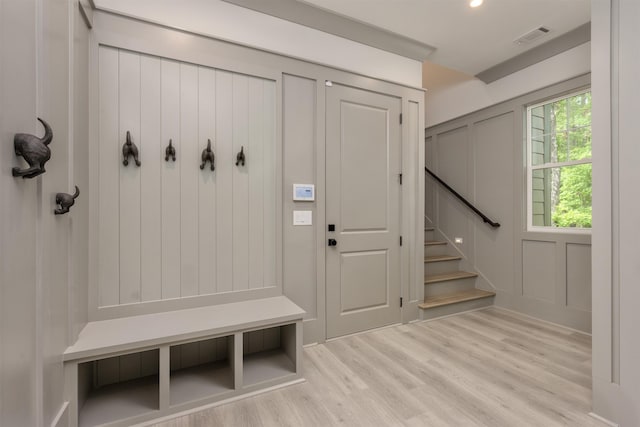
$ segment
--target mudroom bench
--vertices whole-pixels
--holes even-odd
[[[145,315],[91,322],[83,328],[76,343],[68,348],[64,354],[67,398],[69,402],[70,426],[128,426],[203,406],[219,403],[257,392],[302,381],[302,322],[304,311],[284,296]]]

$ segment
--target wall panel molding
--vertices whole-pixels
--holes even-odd
[[[453,242],[455,237],[463,237],[465,243],[454,245],[454,250],[463,255],[462,267],[479,273],[478,287],[497,292],[496,305],[517,311],[586,332],[591,332],[591,312],[587,304],[591,286],[577,283],[588,278],[578,272],[591,269],[591,260],[579,248],[590,247],[590,235],[555,232],[544,233],[526,231],[525,208],[525,143],[524,116],[526,105],[589,86],[589,75],[575,78],[426,129],[427,156],[426,161],[452,187],[500,222],[502,226],[498,229],[490,229],[470,211],[437,185],[428,186],[435,195],[434,202],[425,205],[427,217],[431,219],[445,239]]]

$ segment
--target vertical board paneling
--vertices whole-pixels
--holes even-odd
[[[126,51],[100,47],[100,200],[99,306],[137,303],[261,288],[277,284],[277,217],[276,184],[278,174],[276,154],[276,83],[271,81]],[[138,168],[132,158],[126,168],[122,163],[122,147],[128,130],[138,148],[142,165]],[[215,172],[208,165],[200,171],[201,154],[210,138],[215,156]],[[170,140],[176,150],[176,161],[165,161],[165,150]],[[244,147],[246,165],[235,165],[237,153]],[[210,352],[198,349],[199,358]],[[133,369],[134,362],[126,364],[125,370]]]
[[[249,84],[248,77],[238,74],[233,74],[233,146],[231,158],[223,157],[221,162],[229,162],[233,167],[232,180],[233,186],[233,291],[248,289],[249,253],[249,232],[248,228],[249,208],[249,178],[246,167],[235,166],[235,155],[240,151],[242,146],[248,148],[248,115]]]
[[[98,202],[99,219],[98,236],[100,243],[98,258],[98,306],[118,305],[119,301],[119,215],[115,213],[119,211],[119,166],[121,162],[121,157],[118,121],[118,75],[118,50],[110,48],[101,47],[99,51],[99,66],[100,74],[99,85],[100,109],[99,113],[100,141],[98,149],[99,153],[99,194]]]
[[[215,353],[214,360],[223,360],[227,358],[229,354],[229,347],[234,348],[233,336],[229,337],[225,337],[215,340]]]
[[[264,228],[264,207],[263,190],[264,150],[263,131],[265,118],[263,108],[263,79],[249,78],[249,129],[248,144],[245,148],[248,161],[243,169],[249,173],[249,195],[248,199],[249,219],[249,249],[248,253],[249,265],[249,289],[264,287]]]
[[[216,71],[216,135],[215,148],[217,168],[215,172],[216,186],[216,209],[217,281],[217,292],[227,292],[233,290],[233,249],[233,204],[232,169],[233,165],[232,160],[234,156],[232,152],[233,131],[232,127],[233,107],[232,74],[227,72]]]
[[[152,375],[157,375],[159,372],[159,350],[151,350],[140,353],[141,367],[140,376],[144,377]]]
[[[217,268],[216,255],[216,174],[208,169],[200,172],[198,188],[199,213],[198,218],[199,250],[199,291],[200,295],[212,294],[216,292],[216,272]],[[203,145],[208,139],[215,140],[216,123],[215,118],[215,70],[199,66],[198,125],[198,145]]]
[[[264,350],[264,338],[265,330],[256,330],[258,331],[253,331],[246,334],[248,337],[248,344],[247,353],[255,353]]]
[[[172,140],[177,152],[177,162],[164,162],[162,172],[162,299],[175,298],[180,297],[180,267],[181,263],[180,240],[180,202],[180,173],[181,165],[183,161],[182,144],[180,137],[180,66],[178,62],[162,59],[161,64],[161,83],[162,141]]]
[[[198,295],[198,193],[199,173],[212,172],[208,170],[200,171],[198,164],[198,68],[192,65],[180,64],[180,123],[181,159],[180,212],[181,225],[180,229],[181,271],[181,297]]]
[[[145,153],[144,164],[140,171],[141,175],[141,253],[140,257],[141,271],[141,301],[152,301],[161,299],[161,286],[162,282],[161,221],[161,173],[163,161],[163,147],[168,141],[161,140],[161,76],[160,59],[147,56],[141,56],[141,107],[140,144],[141,152]]]
[[[141,353],[135,353],[131,354],[125,355],[119,357],[120,369],[120,376],[119,381],[122,382],[138,378],[140,378],[142,370],[141,363]]]
[[[281,330],[286,327],[273,327],[275,328],[270,328],[263,330],[264,337],[263,338],[263,350],[269,350],[276,349],[281,347]]]
[[[140,225],[141,219],[140,212],[140,169],[136,164],[133,158],[129,157],[128,167],[120,164],[120,304],[140,302]],[[119,101],[120,141],[125,142],[127,131],[138,148],[140,161],[144,161],[145,153],[141,151],[140,136],[140,55],[125,51],[119,51]]]
[[[113,383],[118,382],[120,377],[120,362],[119,357],[112,357],[110,358],[104,359],[94,362],[96,365],[95,386],[98,387]]]
[[[172,372],[181,368],[181,356],[182,352],[181,350],[181,346],[171,346],[170,349],[170,368]]]
[[[181,351],[181,368],[187,368],[192,367],[198,365],[199,361],[198,360],[199,358],[201,342],[194,342],[190,343],[187,343],[179,346]]]
[[[215,359],[216,339],[209,340],[203,341],[199,343],[199,349],[198,363],[203,364],[213,362]]]
[[[263,103],[264,120],[263,124],[264,160],[263,196],[264,216],[264,287],[271,287],[276,286],[277,278],[276,262],[277,246],[276,234],[277,230],[276,183],[276,169],[281,165],[277,162],[276,153],[276,87],[275,82],[265,80],[263,86],[264,90]]]

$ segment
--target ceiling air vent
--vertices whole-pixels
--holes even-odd
[[[515,43],[519,45],[528,44],[533,42],[545,36],[550,32],[549,28],[542,26],[539,27],[526,33],[514,40],[514,44]]]

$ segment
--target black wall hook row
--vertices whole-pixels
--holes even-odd
[[[172,144],[172,139],[170,139],[169,144],[166,148],[165,151],[165,161],[167,161],[168,162],[171,157],[174,162],[176,161],[176,151]]]
[[[135,162],[138,167],[142,164],[139,159],[139,154],[137,146],[131,140],[130,133],[131,132],[127,131],[126,136],[126,141],[122,147],[123,157],[124,155],[123,165],[126,166],[130,163],[128,160],[129,156],[133,156]]]
[[[240,163],[243,167],[245,164],[245,155],[243,151],[244,146],[241,146],[241,151],[238,153],[237,153],[235,166],[236,165],[237,167]]]
[[[215,157],[214,153],[211,148],[211,141],[209,138],[208,141],[207,148],[203,150],[201,157],[202,161],[202,164],[200,165],[200,169],[203,170],[205,166],[207,161],[209,161],[211,166],[211,171],[215,171]]]
[[[24,178],[33,178],[46,172],[44,166],[51,156],[51,152],[48,146],[51,142],[53,138],[52,130],[48,123],[41,118],[37,118],[42,124],[45,130],[44,136],[40,138],[30,134],[18,133],[14,135],[14,149],[17,156],[22,156],[29,166],[27,169],[21,169],[18,167],[12,167],[12,175],[15,177],[21,176]]]
[[[55,215],[63,214],[67,213],[74,204],[76,199],[80,194],[79,190],[77,186],[75,186],[75,193],[72,195],[65,193],[56,193],[56,204],[60,206],[59,208],[54,210]]]

